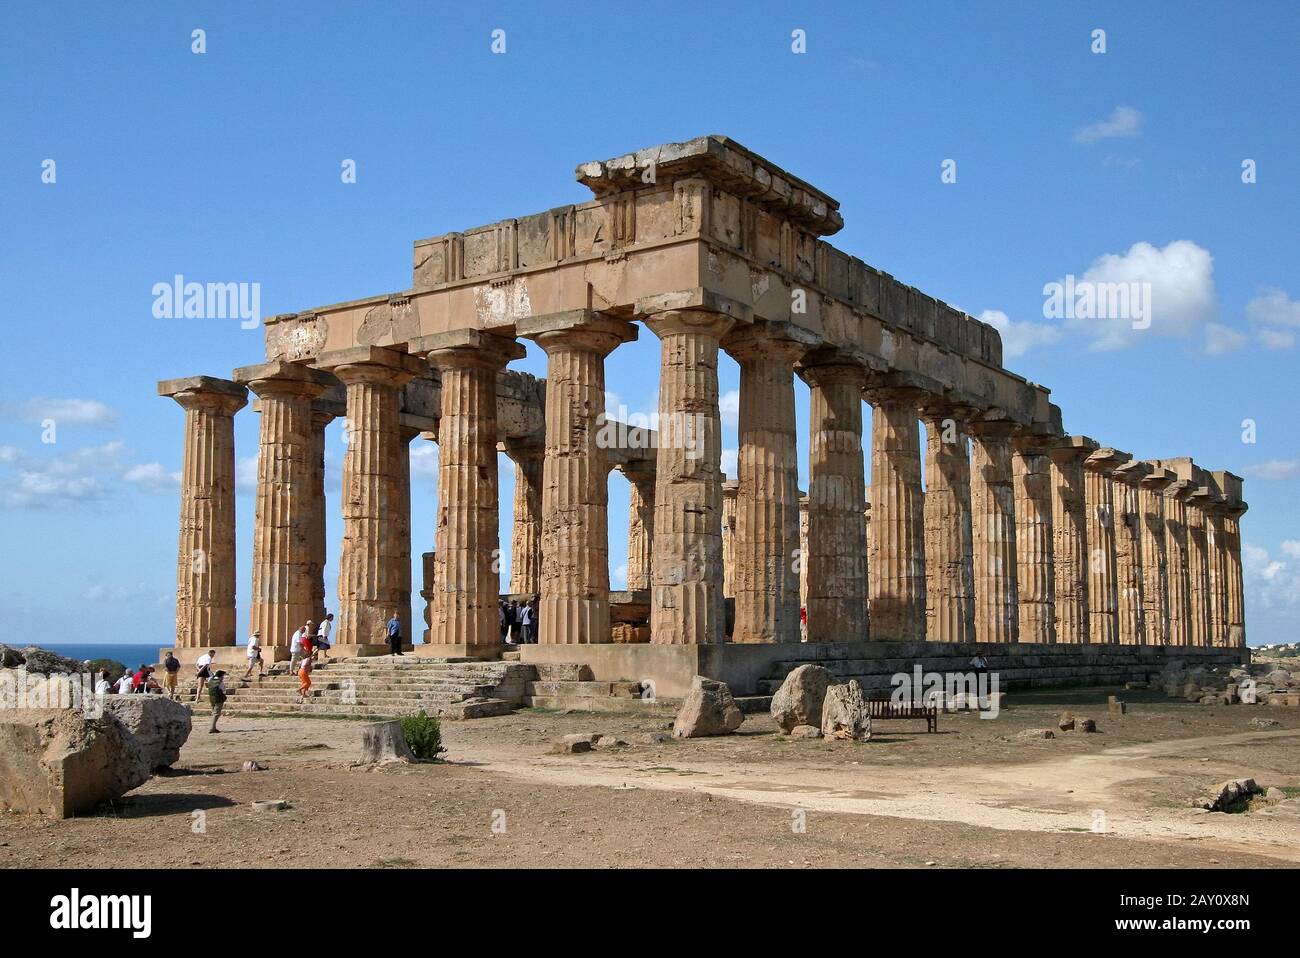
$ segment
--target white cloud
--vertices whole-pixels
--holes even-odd
[[[727,426],[734,427],[738,426],[740,397],[738,390],[730,390],[720,395],[719,404],[722,423]]]
[[[738,449],[732,448],[725,448],[721,450],[721,471],[725,474],[728,479],[735,479],[738,475]]]
[[[628,564],[624,563],[611,570],[610,575],[610,586],[613,591],[620,591],[626,589],[627,585]]]
[[[1285,291],[1274,287],[1266,287],[1246,305],[1246,314],[1249,321],[1257,327],[1257,337],[1264,347],[1271,350],[1285,350],[1295,346],[1297,339],[1296,331],[1300,329],[1300,300],[1291,300]]]
[[[105,426],[115,424],[119,418],[117,412],[104,403],[96,400],[69,398],[50,398],[36,397],[20,403],[0,405],[0,414],[12,418],[18,418],[26,422],[39,424],[52,419],[56,425]]]
[[[1292,459],[1288,460],[1272,460],[1258,464],[1244,467],[1243,472],[1249,477],[1264,480],[1287,480],[1300,478],[1300,459]]]
[[[1248,609],[1283,610],[1300,606],[1300,570],[1295,565],[1273,557],[1269,550],[1249,543],[1243,543],[1243,575]],[[1281,549],[1288,557],[1300,557],[1300,542],[1289,540],[1282,544]]]
[[[1212,322],[1205,325],[1205,341],[1204,352],[1210,356],[1221,355],[1241,348],[1247,343],[1247,336],[1239,331],[1228,326]]]
[[[1030,321],[1012,321],[1004,312],[997,310],[985,310],[979,314],[978,319],[996,328],[1001,336],[1004,359],[1016,358],[1036,348],[1052,344],[1060,340],[1063,334],[1061,327]]]
[[[169,472],[158,462],[134,465],[123,473],[122,479],[126,482],[151,493],[165,493],[174,491],[180,483],[181,475],[179,471]]]
[[[236,464],[236,490],[243,492],[252,492],[256,490],[257,483],[258,453],[252,456],[239,459]]]
[[[1092,338],[1094,349],[1115,349],[1131,346],[1153,335],[1187,337],[1203,328],[1215,317],[1217,297],[1213,274],[1213,258],[1209,251],[1188,240],[1174,240],[1161,249],[1146,241],[1134,243],[1126,253],[1108,253],[1096,258],[1082,276],[1073,280],[1076,290],[1089,286],[1094,290],[1113,288],[1111,284],[1136,284],[1146,297],[1147,314],[1143,319],[1132,315],[1118,315],[1105,318],[1074,318],[1066,321],[1072,328]]]
[[[0,461],[13,468],[12,474],[0,474],[0,509],[22,509],[68,508],[86,502],[105,498],[110,493],[105,479],[118,475],[121,470],[120,457],[125,447],[122,441],[108,443],[45,457],[31,455],[13,446],[0,447]]]
[[[413,481],[436,482],[438,477],[438,447],[434,442],[419,442],[411,451],[410,458],[411,477]]]
[[[1120,105],[1106,119],[1079,127],[1074,133],[1073,138],[1076,143],[1089,144],[1106,139],[1138,136],[1140,130],[1142,117],[1138,110],[1130,106]]]

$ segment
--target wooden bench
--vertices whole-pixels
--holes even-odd
[[[873,722],[887,720],[924,719],[927,725],[927,732],[937,732],[938,704],[898,703],[889,698],[868,699],[869,714]]]

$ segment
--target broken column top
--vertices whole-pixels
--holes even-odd
[[[201,375],[159,381],[157,385],[157,395],[167,397],[175,396],[182,393],[199,392],[224,393],[234,397],[246,397],[248,392],[246,387],[229,380]]]
[[[831,235],[843,227],[838,201],[728,137],[708,134],[687,141],[664,144],[605,160],[583,163],[576,168],[576,179],[590,188],[597,197],[654,183],[668,183],[683,178],[701,177],[776,214],[799,224],[816,235]]]

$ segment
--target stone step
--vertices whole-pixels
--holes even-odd
[[[566,695],[577,697],[640,697],[642,692],[640,682],[632,681],[607,682],[597,681],[535,681],[526,683],[526,694],[547,696]]]
[[[680,707],[680,701],[665,699],[650,700],[625,697],[572,697],[561,695],[526,695],[523,701],[525,707],[562,711],[568,710],[581,712],[655,714],[674,714]]]
[[[736,702],[741,711],[747,715],[752,714],[769,714],[773,696],[768,695],[735,696]]]

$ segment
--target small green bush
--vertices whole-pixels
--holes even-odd
[[[441,742],[441,733],[439,720],[426,714],[422,709],[417,714],[401,718],[404,737],[409,747],[416,758],[422,761],[435,761],[445,749]]]

